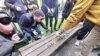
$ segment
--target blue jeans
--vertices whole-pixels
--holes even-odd
[[[33,29],[37,31],[36,32],[39,34],[37,35],[41,35],[41,31],[38,25],[33,26]]]
[[[32,36],[33,33],[28,32],[24,30],[22,31],[26,34],[24,34],[25,42],[30,41],[28,40],[32,40],[31,39],[33,35]],[[39,26],[33,26],[33,29],[37,31],[35,32],[39,33],[37,34],[41,36],[41,32]],[[38,38],[37,36],[36,38]]]
[[[24,30],[23,29],[24,35],[24,42],[29,42],[27,41],[31,40],[32,34]]]

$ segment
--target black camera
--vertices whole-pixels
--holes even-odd
[[[17,32],[17,35],[21,38],[25,37],[24,36],[23,32]]]

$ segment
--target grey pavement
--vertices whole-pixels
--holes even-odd
[[[74,43],[76,42],[76,38],[74,38],[64,44],[60,49],[59,47],[59,51],[58,49],[54,55],[51,56],[78,56],[80,53],[80,51],[82,47],[80,44],[80,46],[76,46]],[[90,56],[97,56],[97,51],[93,51]]]

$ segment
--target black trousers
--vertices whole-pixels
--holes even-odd
[[[57,18],[59,17],[55,16],[56,17],[50,16],[45,16],[46,27],[48,28],[49,21],[50,19],[50,23],[51,33],[53,30],[53,17],[55,19],[54,28],[55,31],[56,29],[58,19],[57,21]]]
[[[67,18],[62,17],[61,21],[59,25],[59,29],[60,28],[64,20],[65,19]]]

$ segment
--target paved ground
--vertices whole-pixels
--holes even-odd
[[[68,42],[62,47],[58,50],[57,51],[54,55],[51,56],[78,56],[80,52],[80,50],[82,46],[80,45],[81,46],[77,46],[74,44],[76,40],[76,38],[71,39],[69,42]],[[91,55],[89,56],[97,56],[97,51],[93,51]]]

